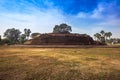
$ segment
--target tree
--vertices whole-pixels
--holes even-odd
[[[27,33],[27,29],[25,27],[24,32],[25,36]]]
[[[105,36],[105,40],[107,40],[108,36],[108,33],[106,31],[104,35]]]
[[[40,36],[40,33],[32,33],[31,35],[31,39],[32,37],[33,39],[38,36]]]
[[[1,34],[0,36],[0,42],[1,40]]]
[[[111,31],[110,33],[109,31],[108,34],[109,40],[112,35]]]
[[[106,32],[103,30],[101,30],[100,33],[98,33],[94,34],[94,37],[98,39],[96,40],[98,40],[104,43],[106,42],[109,43],[111,42],[110,38],[112,35],[112,33],[110,32]],[[109,39],[108,40],[108,38],[109,38]]]
[[[3,38],[5,39],[2,39],[0,44],[4,45],[5,44],[10,44],[10,40],[6,39],[8,38]]]
[[[55,25],[55,27],[53,29],[53,33],[70,33],[72,31],[71,26],[68,25],[64,23],[63,23],[59,25]]]
[[[100,32],[102,36],[103,38],[105,33],[105,32],[106,31],[102,30]]]
[[[31,30],[30,29],[26,29],[25,27],[24,32],[25,36],[26,34],[26,36],[28,40],[31,32]]]
[[[95,39],[96,37],[99,42],[101,38],[101,34],[97,33],[95,35],[94,33]]]
[[[11,44],[13,44],[17,43],[21,32],[20,33],[19,29],[11,28],[12,29],[7,29],[4,34],[4,38],[5,37],[9,40]]]
[[[20,35],[19,40],[20,44],[23,44],[26,40],[26,36],[27,35],[24,34]]]
[[[1,40],[1,34],[0,37],[0,45],[2,41]]]
[[[94,34],[95,40],[97,40],[98,39],[97,34],[98,33]]]
[[[105,32],[105,37],[107,42],[108,38],[109,38],[110,41],[110,37],[112,36],[112,33],[111,32]]]
[[[97,36],[98,35],[94,34],[95,40],[97,40]]]

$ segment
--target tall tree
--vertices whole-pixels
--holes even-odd
[[[101,39],[101,34],[97,33],[95,35],[98,41],[102,40]]]
[[[1,40],[1,34],[0,36],[0,42]]]
[[[25,36],[27,33],[27,29],[25,27],[24,32]]]
[[[112,36],[112,33],[111,32],[107,32],[105,33],[106,41],[108,37],[109,39],[110,41],[110,37]]]
[[[102,30],[100,32],[102,36],[103,38],[105,33],[105,32],[106,31]]]
[[[71,26],[68,25],[64,23],[63,23],[59,25],[55,25],[55,27],[53,29],[53,33],[70,33],[72,31]]]
[[[26,36],[27,35],[24,34],[20,35],[19,40],[20,44],[23,44],[26,40]]]
[[[12,29],[7,29],[4,34],[4,38],[5,37],[9,40],[11,44],[13,44],[17,43],[21,32],[20,31],[19,29],[11,28]]]
[[[106,32],[103,30],[101,30],[100,33],[93,34],[95,35],[93,36],[99,40],[99,41],[104,42],[110,42],[110,38],[112,35],[112,33],[110,32]],[[109,38],[109,39],[108,40],[108,38]]]
[[[109,40],[112,35],[111,31],[110,33],[109,31],[108,34]]]
[[[95,40],[97,40],[97,36],[98,35],[94,34]]]
[[[25,27],[24,32],[25,36],[26,34],[26,36],[28,40],[31,32],[31,30],[30,29],[26,29]]]
[[[104,35],[106,41],[108,37],[108,33],[106,31]]]

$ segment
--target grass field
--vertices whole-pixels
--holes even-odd
[[[0,80],[120,80],[120,48],[14,48],[4,47],[0,47]]]

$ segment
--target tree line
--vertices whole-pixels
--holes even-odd
[[[7,29],[4,33],[4,35],[2,35],[6,38],[1,39],[1,35],[0,38],[0,44],[6,44],[4,43],[9,44],[21,44],[25,42],[27,39],[28,41],[31,31],[30,29],[26,29],[25,27],[24,32],[22,35],[21,32],[19,29],[11,28],[12,29]]]
[[[22,44],[27,40],[30,38],[28,37],[35,38],[41,35],[41,34],[37,32],[35,33],[31,33],[31,30],[30,29],[26,29],[25,27],[24,32],[23,34],[19,29],[11,28],[12,29],[7,29],[4,33],[4,37],[6,38],[2,39],[1,38],[1,34],[0,37],[0,44],[6,44],[4,43],[11,44]],[[115,39],[109,37],[113,36],[112,35],[112,33],[110,32],[106,32],[103,30],[102,30],[98,33],[94,34],[95,40],[98,41],[105,43],[108,42],[110,43],[115,42],[120,42],[120,40],[118,39],[113,38]],[[69,33],[73,31],[72,30],[71,26],[70,26],[65,23],[63,23],[59,25],[55,25],[53,29],[53,32],[51,33],[58,34],[71,34]]]
[[[9,44],[23,44],[27,39],[28,41],[29,37],[34,38],[40,35],[40,33],[32,33],[31,35],[31,30],[30,29],[26,29],[25,27],[24,32],[25,33],[20,33],[22,32],[18,29],[12,28],[11,29],[7,29],[4,33],[4,37],[6,38],[3,39],[2,40],[0,35],[0,44],[6,44],[4,43]],[[54,34],[59,33],[65,34],[64,33],[66,34],[71,32],[72,31],[71,26],[68,25],[64,23],[63,23],[59,25],[55,25],[55,27],[53,29],[53,33],[56,33]]]
[[[94,34],[95,40],[103,42],[108,42],[109,41],[111,36],[112,36],[112,33],[110,32],[106,32],[103,30],[101,30],[100,33],[98,33]]]

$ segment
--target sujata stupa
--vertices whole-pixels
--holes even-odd
[[[26,44],[37,45],[93,45],[94,44],[94,40],[92,39],[93,38],[88,35],[84,34],[58,34],[50,33],[48,34],[42,34],[39,36],[35,38],[28,41],[28,44],[26,41]]]
[[[89,45],[102,44],[100,43],[96,43],[93,39],[93,38],[86,34],[71,33],[70,32],[72,31],[71,27],[65,24],[59,24],[61,25],[56,25],[53,30],[53,33],[51,33],[41,34],[33,39],[30,40],[25,42],[24,44],[35,45]]]

